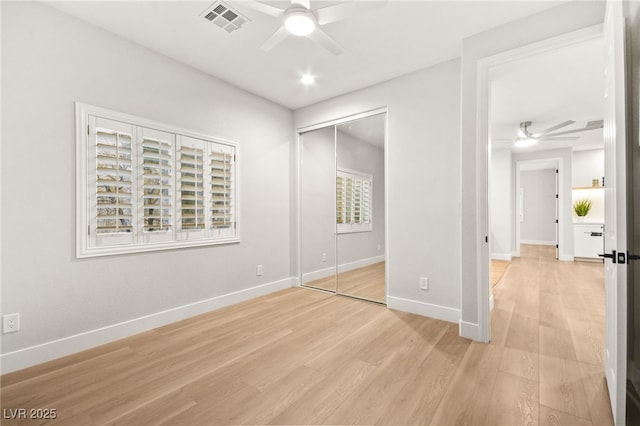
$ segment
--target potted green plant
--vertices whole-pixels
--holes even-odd
[[[575,201],[573,205],[574,211],[578,218],[578,221],[583,221],[585,216],[588,214],[592,206],[592,201],[586,198],[584,199],[580,199]]]

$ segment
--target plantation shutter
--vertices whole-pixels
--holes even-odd
[[[169,241],[173,239],[172,233],[174,225],[173,213],[174,203],[174,150],[173,135],[168,133],[145,128],[139,128],[139,152],[141,177],[140,181],[142,198],[141,209],[143,242]]]
[[[346,178],[339,174],[336,177],[336,223],[339,225],[346,223]]]
[[[185,136],[180,136],[178,167],[179,197],[180,205],[179,209],[180,217],[180,229],[183,233],[183,238],[191,239],[196,238],[204,238],[206,225],[205,212],[205,141]]]
[[[339,233],[365,231],[371,230],[371,213],[372,205],[371,201],[372,185],[372,176],[350,171],[338,170],[336,177],[336,218],[337,228]]]
[[[77,142],[76,163],[77,195],[76,252],[78,257],[98,256],[238,242],[237,209],[237,145],[233,142],[172,128],[163,124],[91,106],[76,104],[76,130]]]
[[[234,235],[234,231],[230,228],[235,228],[235,211],[234,192],[235,148],[214,143],[210,143],[209,163],[210,185],[210,225],[213,234],[217,236],[226,235]]]
[[[90,218],[89,233],[95,246],[129,244],[133,242],[133,227],[134,215],[133,209],[134,187],[132,167],[133,163],[133,155],[132,144],[134,131],[133,127],[127,124],[96,117],[90,117],[89,136],[90,169],[89,184],[94,190],[89,193],[88,205]]]

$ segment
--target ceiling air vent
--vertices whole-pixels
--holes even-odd
[[[591,121],[587,122],[585,127],[590,128],[592,127],[601,128],[603,127],[603,120],[594,120],[596,121]]]
[[[205,10],[201,15],[207,20],[215,24],[224,30],[230,33],[240,28],[246,22],[250,20],[244,16],[243,16],[237,11],[233,9],[225,3],[221,1],[217,1]]]

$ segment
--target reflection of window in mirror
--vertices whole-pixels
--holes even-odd
[[[352,170],[338,169],[336,175],[336,215],[337,233],[363,232],[372,230],[372,206],[373,176]]]

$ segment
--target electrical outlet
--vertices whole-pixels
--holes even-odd
[[[381,249],[381,244],[378,244],[377,246],[377,250],[380,251]]]
[[[428,291],[429,289],[429,281],[428,277],[420,277],[419,282],[420,289],[423,290]]]
[[[263,274],[263,266],[261,265],[257,265],[256,268],[256,276],[262,276]]]
[[[20,313],[14,313],[12,314],[8,314],[3,316],[3,333],[7,333],[16,332],[20,330]]]
[[[326,262],[327,260],[327,255],[326,253],[322,253],[322,262]]]

